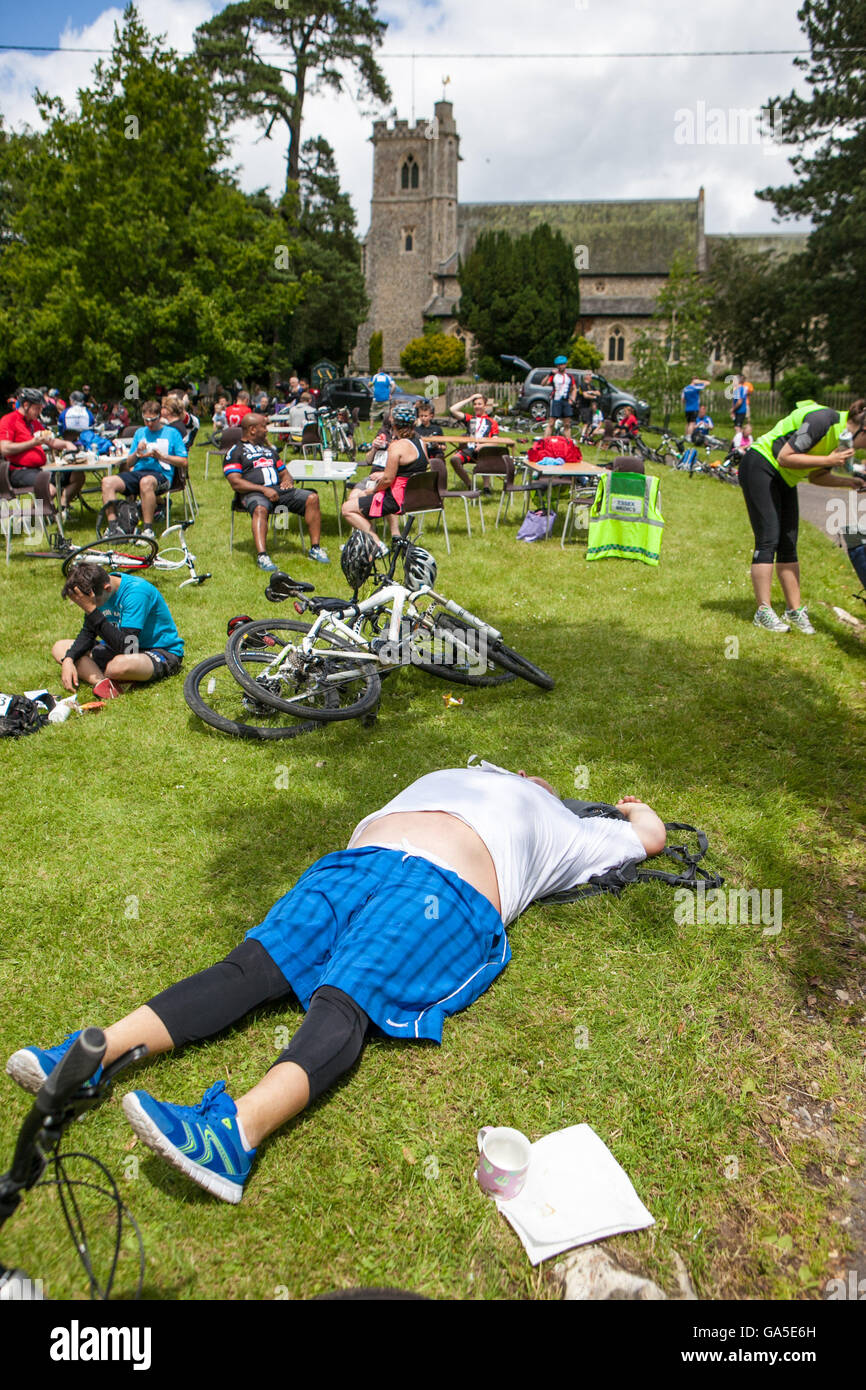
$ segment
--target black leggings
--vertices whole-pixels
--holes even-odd
[[[797,489],[788,485],[765,457],[753,449],[749,449],[739,466],[738,474],[755,540],[755,547],[752,559],[753,564],[792,563],[797,562],[797,545],[799,514]]]
[[[282,998],[293,997],[291,986],[261,943],[250,938],[237,947],[223,961],[172,986],[148,1001],[148,1005],[161,1020],[176,1047],[208,1037],[232,1024],[258,1006]],[[310,1085],[310,1101],[314,1100],[355,1063],[362,1050],[370,1019],[344,991],[325,985],[316,991],[302,1024],[274,1064],[292,1060],[306,1072]]]

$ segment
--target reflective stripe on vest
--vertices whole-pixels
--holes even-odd
[[[797,402],[794,410],[775,425],[769,432],[758,439],[752,447],[775,467],[785,482],[792,486],[807,480],[810,472],[806,469],[787,469],[780,465],[773,452],[773,442],[794,434],[809,414],[822,409],[832,409],[810,400]],[[808,453],[819,458],[830,454],[837,448],[839,437],[847,425],[847,412],[840,412],[837,424],[832,425],[824,436]]]
[[[608,472],[600,479],[590,513],[586,558],[591,561],[606,558],[634,559],[650,565],[658,565],[664,522],[660,509],[660,483],[657,477],[638,474]]]

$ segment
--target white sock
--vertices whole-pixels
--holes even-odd
[[[239,1115],[236,1115],[236,1121],[239,1137],[244,1148],[249,1153],[254,1152],[254,1147],[249,1144],[244,1128]]]

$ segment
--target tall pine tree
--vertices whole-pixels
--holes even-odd
[[[771,99],[775,132],[784,144],[798,146],[790,161],[798,182],[762,190],[757,195],[772,203],[782,216],[812,217],[815,229],[810,238],[807,264],[799,270],[811,284],[813,313],[825,326],[828,373],[866,382],[866,319],[861,311],[861,292],[866,272],[866,4],[863,0],[806,0],[797,14],[810,46],[810,58],[795,61],[805,73],[811,95],[801,96],[792,91],[787,97]]]
[[[457,312],[460,324],[474,335],[480,356],[498,357],[503,352],[523,357],[534,365],[548,365],[554,356],[565,351],[573,337],[579,310],[579,282],[571,246],[559,231],[554,232],[545,224],[515,238],[504,232],[482,233],[458,271],[462,294]]]

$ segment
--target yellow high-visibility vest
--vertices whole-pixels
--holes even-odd
[[[625,472],[607,472],[600,478],[590,513],[586,559],[621,558],[635,560],[654,566],[658,566],[664,522],[660,509],[660,481],[657,477]]]

